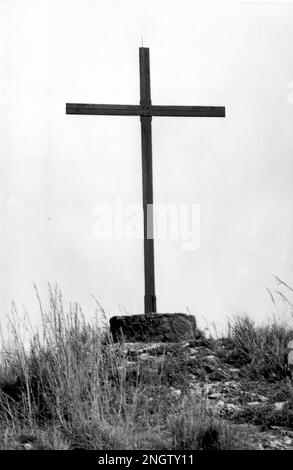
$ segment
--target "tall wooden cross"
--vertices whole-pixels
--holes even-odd
[[[143,202],[144,224],[144,263],[145,285],[145,313],[156,313],[155,277],[154,268],[154,250],[153,227],[153,187],[152,164],[152,133],[151,128],[152,116],[199,117],[225,117],[225,107],[197,106],[169,106],[151,105],[150,78],[149,48],[140,47],[139,52],[140,78],[140,105],[87,104],[71,103],[66,104],[66,114],[91,115],[101,115],[140,116],[141,124],[142,171]]]

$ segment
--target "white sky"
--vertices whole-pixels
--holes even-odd
[[[180,241],[157,241],[156,246],[156,277],[158,308],[160,312],[185,312],[186,306],[199,317],[221,324],[227,316],[246,311],[259,321],[273,310],[264,286],[273,286],[273,274],[293,285],[293,105],[289,103],[289,84],[293,79],[293,2],[282,2],[112,1],[0,1],[0,2],[0,187],[1,219],[0,230],[1,316],[8,312],[11,299],[24,304],[34,318],[37,310],[32,286],[34,281],[45,297],[47,282],[58,282],[66,299],[80,302],[88,313],[94,306],[90,294],[94,294],[111,314],[119,313],[118,305],[123,305],[129,313],[143,313],[143,245],[141,241],[110,240],[98,241],[92,236],[93,208],[98,203],[113,203],[117,195],[126,203],[141,203],[141,175],[140,123],[137,117],[70,116],[65,114],[65,102],[139,104],[138,50],[142,35],[145,47],[150,47],[152,104],[209,105],[226,105],[227,118],[153,118],[154,197],[156,203],[193,203],[201,206],[201,244],[197,251],[182,251]]]

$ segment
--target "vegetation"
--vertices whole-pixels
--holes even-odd
[[[208,382],[206,362],[200,359],[191,363],[184,351],[178,352],[175,346],[166,347],[160,357],[150,356],[142,360],[139,355],[128,356],[124,345],[114,344],[107,328],[86,321],[79,306],[72,304],[66,312],[59,290],[49,288],[49,309],[45,313],[40,301],[42,328],[31,336],[29,344],[25,345],[13,322],[12,338],[1,353],[0,376],[0,449],[167,449],[233,449],[246,448],[234,423],[251,423],[268,427],[275,423],[293,428],[293,396],[286,363],[286,345],[293,336],[293,332],[288,326],[274,322],[265,326],[256,326],[247,316],[238,317],[230,328],[228,337],[215,340],[207,339],[200,344],[209,347],[228,366],[239,367],[244,380],[256,380],[268,383],[276,382],[274,393],[278,391],[286,401],[285,409],[277,411],[270,405],[256,412],[252,410],[236,414],[230,421],[214,413],[208,408],[206,397],[198,398],[188,387],[189,375]]]

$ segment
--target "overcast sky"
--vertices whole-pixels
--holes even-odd
[[[1,232],[0,259],[1,281],[0,306],[2,317],[8,312],[11,299],[24,304],[35,319],[37,310],[33,289],[34,281],[45,297],[47,282],[58,282],[66,299],[80,302],[88,313],[95,308],[91,295],[95,295],[110,314],[118,314],[120,304],[131,314],[143,312],[143,244],[141,240],[96,240],[93,235],[93,209],[98,204],[114,204],[115,198],[120,197],[126,205],[142,202],[140,120],[136,117],[74,116],[65,115],[65,102],[137,104],[139,100],[139,78],[138,49],[143,35],[143,45],[150,48],[152,104],[201,105],[226,105],[227,118],[153,118],[154,202],[168,204],[200,204],[200,248],[192,251],[183,251],[180,240],[159,240],[155,245],[158,312],[185,312],[187,307],[199,317],[221,324],[227,317],[245,311],[259,321],[274,310],[265,287],[274,287],[273,275],[293,285],[293,100],[290,96],[290,83],[293,79],[293,2],[282,2],[112,1],[0,1],[0,150]]]

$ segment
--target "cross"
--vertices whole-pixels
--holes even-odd
[[[153,186],[152,163],[152,116],[157,117],[165,116],[186,117],[225,117],[225,107],[203,106],[185,106],[151,105],[150,76],[149,48],[139,47],[139,54],[140,76],[140,105],[89,104],[69,103],[66,104],[66,114],[93,115],[140,116],[141,126],[142,173],[143,204],[144,224],[144,263],[145,295],[144,300],[145,314],[157,312],[156,306],[155,283],[154,260],[153,217]]]

